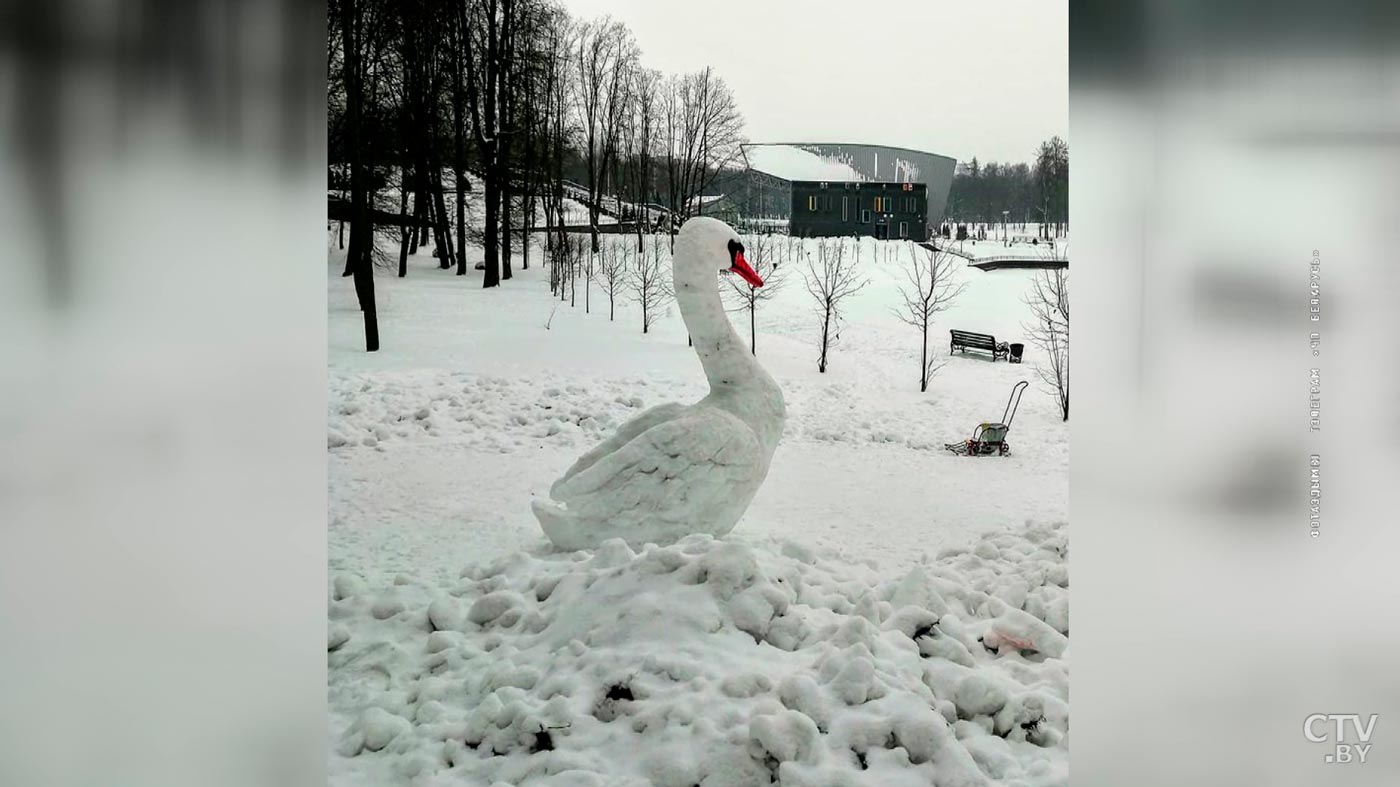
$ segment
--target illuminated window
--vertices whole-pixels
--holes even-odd
[[[816,196],[813,195],[808,197],[808,203],[809,211],[813,212],[816,211]]]

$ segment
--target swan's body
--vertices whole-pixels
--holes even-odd
[[[743,259],[736,233],[724,223],[707,217],[688,220],[677,237],[673,265],[673,279],[677,303],[711,387],[709,395],[693,405],[665,404],[650,409],[622,425],[613,435],[578,459],[550,488],[550,501],[536,499],[531,506],[545,533],[556,546],[565,549],[591,548],[610,538],[622,538],[634,547],[650,542],[667,544],[693,532],[721,536],[733,528],[765,479],[783,429],[785,411],[781,390],[734,332],[719,298],[717,272],[731,268],[762,284]],[[737,263],[729,257],[737,245]]]

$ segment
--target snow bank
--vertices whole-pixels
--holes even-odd
[[[518,553],[467,567],[457,582],[437,583],[400,575],[390,587],[373,588],[353,574],[334,577],[330,597],[329,682],[336,781],[435,784],[741,786],[779,782],[785,785],[976,785],[1000,782],[1035,785],[1068,784],[1068,527],[1059,524],[984,535],[971,550],[949,550],[891,580],[875,567],[789,541],[752,542],[698,536],[636,552],[617,540],[585,553]]]

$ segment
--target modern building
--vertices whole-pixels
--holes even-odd
[[[922,183],[793,181],[791,185],[792,201],[788,227],[790,235],[802,237],[843,236],[857,235],[872,236],[878,239],[902,239],[925,240],[929,238],[927,185]]]
[[[957,162],[953,158],[909,149],[860,144],[798,143],[790,144],[756,144],[743,147],[746,166],[742,186],[728,190],[742,214],[748,219],[787,221],[789,234],[800,236],[866,235],[881,238],[925,239],[942,218]]]

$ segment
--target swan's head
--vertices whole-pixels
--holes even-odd
[[[693,268],[684,273],[705,273],[712,276],[714,271],[737,274],[754,287],[763,287],[763,280],[745,258],[743,244],[738,234],[726,223],[710,217],[696,217],[688,220],[679,231],[677,242],[687,253],[677,255],[673,264]],[[683,272],[678,269],[675,275],[680,276]]]

